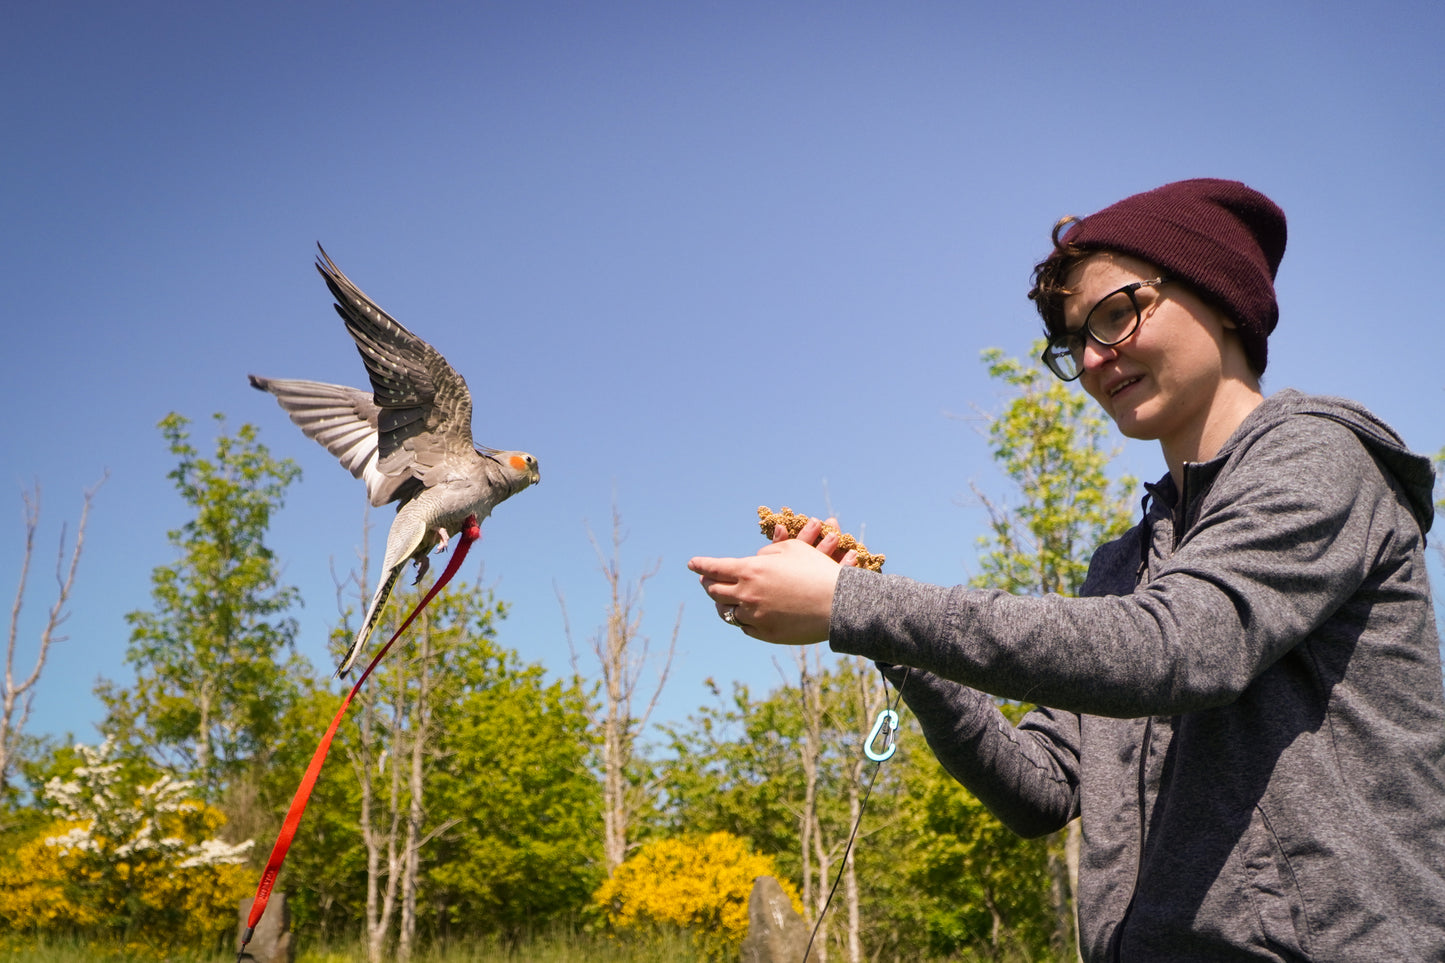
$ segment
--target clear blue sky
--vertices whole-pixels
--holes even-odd
[[[305,469],[271,535],[287,581],[302,589],[300,650],[321,665],[335,612],[330,566],[350,567],[360,541],[364,489],[246,382],[247,372],[365,385],[363,369],[311,264],[317,240],[365,291],[445,354],[473,388],[477,442],[536,453],[544,482],[498,509],[470,562],[512,607],[500,641],[559,673],[568,666],[558,592],[580,644],[602,623],[606,594],[587,532],[606,538],[614,496],[625,521],[624,565],[632,576],[660,564],[646,591],[644,631],[660,646],[683,605],[678,657],[661,712],[676,721],[707,700],[703,678],[771,687],[790,654],[747,639],[720,621],[684,564],[692,554],[749,554],[761,543],[753,513],[759,503],[821,513],[828,505],[898,572],[950,584],[972,573],[982,520],[969,486],[1004,493],[971,415],[1001,401],[977,358],[989,345],[1022,355],[1039,327],[1024,294],[1053,220],[1183,176],[1237,177],[1273,196],[1291,219],[1266,390],[1289,386],[1358,398],[1425,452],[1445,447],[1442,395],[1445,159],[1445,7],[1438,3],[1227,2],[1170,14],[1168,4],[1071,2],[897,3],[11,4],[0,39],[0,262],[10,405],[0,470],[0,588],[13,592],[21,553],[21,490],[39,481],[45,498],[40,548],[23,622],[22,659],[52,595],[54,552],[62,523],[75,524],[82,490],[102,477],[65,641],[51,656],[29,730],[95,741],[97,676],[127,681],[125,612],[149,607],[150,570],[175,558],[165,533],[187,519],[156,422],[172,410],[194,419],[199,446],[210,446],[212,412],[260,426],[264,443]],[[1129,444],[1119,466],[1151,479],[1164,472],[1155,446]]]

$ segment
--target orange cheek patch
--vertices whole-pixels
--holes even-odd
[[[509,458],[510,466],[519,471],[526,470],[527,466],[526,460],[520,456],[514,455]]]

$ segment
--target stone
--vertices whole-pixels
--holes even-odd
[[[741,963],[800,963],[807,949],[810,933],[805,921],[796,911],[777,880],[770,876],[760,876],[755,880],[749,899],[749,921],[748,930],[741,947]]]
[[[265,911],[250,940],[238,958],[238,962],[249,961],[256,963],[294,963],[296,954],[294,936],[291,931],[291,917],[285,894],[280,892],[271,892]],[[254,897],[247,897],[240,902],[237,946],[245,932],[247,920],[254,902]]]

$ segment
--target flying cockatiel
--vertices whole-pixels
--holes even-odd
[[[272,393],[294,423],[338,458],[353,476],[365,482],[371,506],[398,502],[397,515],[389,531],[380,580],[360,628],[336,673],[343,677],[357,659],[408,559],[417,562],[417,579],[427,571],[429,551],[441,548],[474,517],[478,525],[500,502],[540,481],[537,459],[527,452],[498,450],[475,445],[471,434],[472,400],[465,381],[436,350],[378,307],[338,269],[320,245],[317,268],[337,302],[334,306],[356,344],[370,377],[372,391],[310,381],[248,377],[254,387]]]

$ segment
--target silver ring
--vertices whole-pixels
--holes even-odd
[[[722,619],[729,624],[741,628],[741,623],[737,620],[736,613],[738,605],[729,605],[721,614]]]

